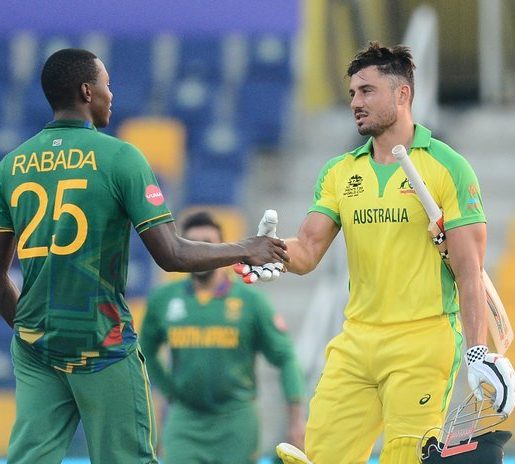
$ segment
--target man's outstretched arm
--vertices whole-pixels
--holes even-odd
[[[146,247],[158,265],[167,272],[193,272],[213,269],[226,266],[240,262],[244,262],[248,264],[259,265],[269,262],[289,262],[286,246],[282,240],[266,237],[251,237],[239,242],[216,244],[189,241],[178,236],[174,222],[168,222],[143,231],[140,235]]]
[[[2,232],[0,235],[0,313],[10,327],[14,327],[14,320],[17,302],[19,298],[20,292],[10,278],[8,273],[14,254],[16,242],[13,232]]]
[[[288,254],[290,257],[290,263],[286,265],[288,271],[301,275],[311,272],[319,263],[340,230],[334,221],[328,216],[322,213],[312,212],[307,215],[300,228],[296,237],[289,238],[285,240],[288,247]]]

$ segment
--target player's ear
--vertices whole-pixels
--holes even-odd
[[[81,84],[80,93],[82,101],[87,103],[91,103],[92,99],[92,89],[90,84],[88,83],[83,83]]]
[[[398,87],[398,104],[401,105],[409,104],[409,103],[411,99],[411,90],[410,86],[406,84],[403,84]]]

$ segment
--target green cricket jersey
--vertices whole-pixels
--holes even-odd
[[[313,205],[310,210],[329,215],[342,229],[346,240],[350,282],[350,296],[345,312],[347,318],[374,324],[395,323],[420,319],[458,311],[456,300],[457,292],[453,278],[444,264],[427,230],[429,220],[416,193],[410,185],[405,173],[397,162],[386,165],[377,164],[372,157],[372,138],[365,145],[329,161],[320,174],[315,190]],[[416,125],[410,156],[431,194],[443,212],[445,228],[448,229],[485,221],[478,182],[475,174],[467,161],[447,145],[431,137],[431,132],[420,125]]]
[[[23,285],[15,316],[15,335],[40,354],[44,362],[67,372],[90,372],[99,370],[125,357],[136,348],[137,342],[131,316],[124,297],[127,275],[130,229],[132,223],[139,233],[150,227],[173,220],[151,169],[143,155],[131,144],[98,132],[88,121],[61,120],[50,123],[39,133],[8,154],[0,164],[0,232],[16,234],[17,252],[23,275]]]
[[[207,412],[218,412],[241,408],[242,403],[252,401],[256,397],[255,361],[257,352],[262,352],[268,361],[281,369],[283,391],[289,402],[300,401],[303,395],[302,375],[295,357],[293,345],[280,316],[275,314],[269,303],[261,293],[241,282],[227,279],[211,297],[198,296],[193,289],[192,281],[189,279],[159,287],[150,294],[140,337],[142,349],[147,358],[147,366],[150,377],[167,397],[192,409]],[[171,370],[165,368],[158,358],[159,347],[167,345],[171,351]]]

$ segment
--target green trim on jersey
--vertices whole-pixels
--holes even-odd
[[[15,317],[15,335],[41,356],[42,361],[64,372],[90,372],[99,370],[125,357],[137,348],[137,339],[130,312],[124,297],[126,286],[131,222],[139,231],[174,220],[160,191],[154,174],[142,153],[131,144],[99,132],[89,121],[57,120],[50,123],[39,133],[8,154],[0,163],[0,230],[13,230],[17,240],[17,252],[23,276],[23,286]]]
[[[385,165],[377,163],[372,157],[369,157],[370,163],[376,174],[379,187],[379,196],[383,197],[386,186],[389,180],[398,168],[399,164],[397,162]]]
[[[442,403],[442,411],[446,410],[449,402],[451,398],[450,395],[454,386],[456,378],[458,374],[461,362],[461,353],[462,349],[463,337],[461,333],[461,329],[459,325],[456,314],[450,314],[449,319],[453,332],[455,336],[455,345],[453,362],[450,373],[444,396]]]
[[[345,312],[347,318],[367,323],[395,323],[425,318],[459,311],[455,281],[445,266],[427,230],[429,220],[415,192],[410,185],[404,172],[398,163],[379,167],[371,158],[373,147],[371,137],[363,146],[332,159],[323,168],[316,184],[313,204],[309,210],[325,214],[341,227],[345,236],[350,280],[350,296]],[[432,138],[430,130],[416,124],[413,142],[409,155],[433,197],[444,213],[446,228],[485,221],[477,179],[468,162],[444,144]]]
[[[480,189],[478,181],[475,174],[469,164],[465,161],[463,157],[454,151],[451,147],[440,141],[434,140],[428,152],[431,155],[440,163],[445,166],[452,180],[453,184],[457,185],[465,181],[469,184],[469,189],[462,189],[458,191],[457,205],[458,205],[461,217],[450,220],[445,217],[445,230],[477,222],[476,217],[468,215],[468,209],[475,209],[483,211],[483,206],[480,194]],[[483,216],[483,220],[478,222],[487,222]]]
[[[319,205],[316,204],[320,199],[322,195],[322,186],[324,182],[325,178],[327,174],[335,165],[343,160],[348,155],[342,155],[335,157],[328,161],[324,167],[319,175],[315,186],[314,193],[314,198],[313,205],[308,211],[308,213],[315,211],[325,214],[331,218],[336,223],[338,227],[341,227],[341,223],[338,215],[330,208]]]

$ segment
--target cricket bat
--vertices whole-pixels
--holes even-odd
[[[442,211],[433,198],[408,155],[406,149],[403,145],[396,145],[392,150],[392,154],[400,164],[408,178],[411,185],[417,194],[429,218],[429,224],[428,229],[438,250],[445,263],[452,272],[445,240],[444,220]],[[505,309],[501,300],[488,274],[483,270],[483,279],[486,292],[487,303],[489,308],[488,315],[488,328],[497,352],[502,355],[506,352],[513,340],[513,331]]]

